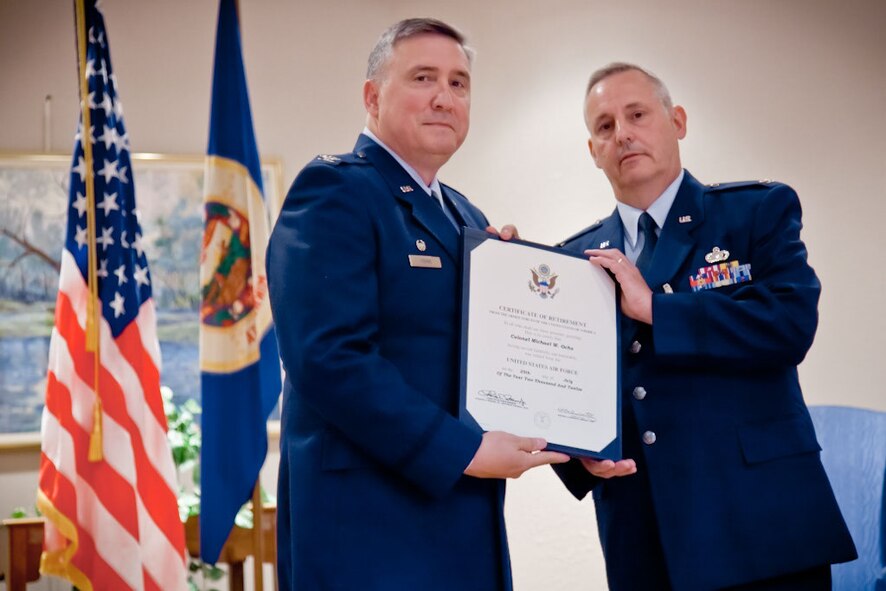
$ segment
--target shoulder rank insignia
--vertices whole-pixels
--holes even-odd
[[[337,156],[326,154],[321,154],[316,157],[316,159],[325,162],[335,164],[339,163],[342,160]]]
[[[586,234],[602,225],[602,220],[598,219],[590,226],[576,233],[564,240],[554,245],[558,247],[563,247],[569,243],[584,236]],[[599,248],[606,248],[602,244]]]
[[[705,255],[705,261],[710,264],[718,263],[728,260],[730,252],[727,250],[721,250],[719,247],[715,246],[710,253]]]
[[[758,180],[742,181],[723,183],[712,183],[707,185],[708,189],[713,189],[717,191],[727,191],[741,189],[767,188],[776,183],[777,182],[767,178]]]

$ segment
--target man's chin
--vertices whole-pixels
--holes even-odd
[[[449,158],[457,151],[461,144],[456,138],[452,137],[453,138],[439,139],[426,142],[425,147],[427,152],[440,157]]]

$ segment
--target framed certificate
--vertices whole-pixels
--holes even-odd
[[[485,431],[500,430],[522,436],[541,437],[548,441],[548,448],[572,455],[614,460],[621,459],[619,316],[616,284],[605,271],[588,263],[587,258],[550,247],[514,240],[504,242],[486,232],[465,228],[463,232],[463,272],[460,419]]]

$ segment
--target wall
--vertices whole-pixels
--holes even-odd
[[[882,364],[886,318],[881,312],[885,277],[879,258],[886,246],[880,223],[886,216],[886,42],[886,4],[878,0],[674,0],[668,3],[593,0],[507,1],[348,0],[323,3],[274,0],[241,0],[245,56],[258,142],[264,154],[282,157],[290,179],[315,153],[348,151],[364,121],[360,92],[367,53],[383,27],[404,16],[434,15],[462,27],[479,53],[473,73],[473,126],[467,142],[440,176],[470,196],[496,224],[515,222],[526,239],[556,242],[610,212],[614,204],[606,181],[588,157],[581,110],[583,88],[591,69],[621,59],[643,63],[667,82],[676,102],[687,108],[689,134],[682,147],[685,165],[703,182],[774,178],[797,188],[804,206],[804,238],[824,286],[817,340],[800,371],[808,402],[886,408],[880,385],[886,382],[886,364]],[[199,154],[205,149],[216,7],[214,0],[131,2],[106,0],[104,9],[133,150]],[[33,151],[42,149],[43,96],[52,94],[51,146],[55,151],[70,149],[78,115],[71,2],[59,0],[0,1],[0,151]],[[546,469],[511,482],[507,510],[517,590],[604,589],[605,581],[590,500],[579,504],[567,495]],[[0,457],[0,515],[13,495],[29,497],[36,473],[13,469]]]

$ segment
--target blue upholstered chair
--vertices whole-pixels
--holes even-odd
[[[823,449],[821,457],[833,487],[835,494],[858,550],[859,558],[849,563],[833,566],[833,589],[837,591],[886,591],[886,492],[883,487],[886,476],[886,413],[863,409],[835,406],[812,406],[810,410],[819,441]]]

